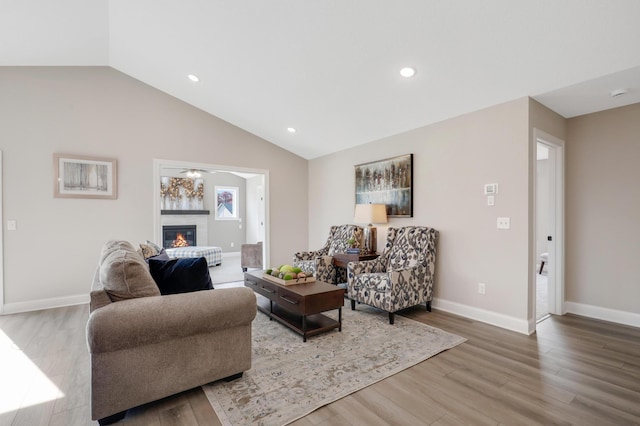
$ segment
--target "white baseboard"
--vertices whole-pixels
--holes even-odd
[[[24,302],[8,303],[3,306],[2,314],[4,315],[41,310],[88,303],[89,301],[89,294],[84,294],[80,295],[35,300]]]
[[[501,314],[486,310],[441,299],[434,298],[432,302],[433,308],[496,326],[524,334],[531,334],[529,321]]]
[[[640,314],[631,312],[617,310],[596,306],[572,302],[565,302],[564,305],[566,312],[587,317],[636,327],[640,327]]]

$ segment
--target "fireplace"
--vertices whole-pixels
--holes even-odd
[[[162,227],[162,239],[164,248],[196,246],[196,225],[171,225]]]

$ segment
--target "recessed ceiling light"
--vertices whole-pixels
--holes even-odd
[[[408,78],[414,76],[416,72],[415,68],[409,67],[405,67],[400,70],[401,77],[402,76]]]
[[[292,127],[288,127],[287,130],[290,133],[295,133],[296,131],[296,129]]]
[[[189,74],[188,77],[191,81],[196,82],[200,81],[198,80],[200,79],[196,76],[192,74]]]

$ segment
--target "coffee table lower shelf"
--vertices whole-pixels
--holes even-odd
[[[342,307],[338,308],[338,319],[337,321],[323,314],[303,315],[298,314],[285,310],[265,297],[256,293],[257,301],[257,307],[259,311],[267,315],[271,320],[275,320],[299,334],[303,337],[303,341],[306,342],[307,338],[313,336],[335,329],[341,331]]]

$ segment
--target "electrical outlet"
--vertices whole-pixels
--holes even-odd
[[[510,218],[508,217],[498,217],[497,220],[497,229],[510,229]]]
[[[484,295],[486,291],[486,284],[484,283],[479,283],[478,286],[478,293],[482,295]]]

